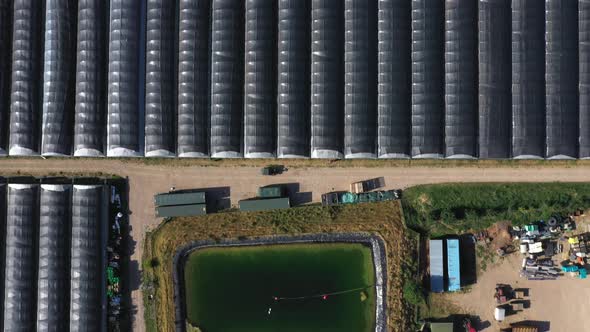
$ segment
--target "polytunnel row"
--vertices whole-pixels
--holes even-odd
[[[104,331],[106,327],[106,290],[104,253],[106,249],[105,192],[103,185],[23,184],[0,184],[0,249],[2,266],[0,277],[0,331]]]
[[[590,75],[586,72],[590,61],[590,0],[490,0],[470,1],[448,0],[180,0],[176,1],[154,0],[0,0],[0,43],[10,46],[0,48],[0,146],[7,155],[196,157],[429,158],[590,158]]]

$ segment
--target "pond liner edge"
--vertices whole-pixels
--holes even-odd
[[[375,278],[376,303],[375,318],[375,332],[386,332],[387,322],[386,312],[387,304],[387,266],[384,240],[377,234],[356,232],[358,233],[322,233],[291,236],[287,235],[259,237],[242,240],[223,240],[219,241],[209,240],[192,241],[178,248],[173,259],[173,277],[175,316],[175,332],[186,332],[186,310],[184,288],[184,268],[186,259],[193,251],[206,248],[273,245],[305,243],[354,243],[367,245],[371,248]]]

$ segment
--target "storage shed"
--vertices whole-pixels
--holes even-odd
[[[456,291],[460,289],[461,282],[460,269],[460,262],[459,243],[459,239],[446,239],[447,251],[447,274],[448,284],[447,291]]]
[[[429,250],[430,264],[430,280],[431,292],[444,292],[444,275],[443,244],[443,240],[430,240]]]

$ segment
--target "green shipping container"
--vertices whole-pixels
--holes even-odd
[[[290,202],[288,197],[284,197],[282,198],[268,198],[254,199],[250,199],[239,201],[239,207],[240,211],[265,211],[277,209],[290,208]]]
[[[257,192],[257,196],[263,198],[269,198],[282,197],[283,195],[283,191],[281,186],[267,186],[263,187],[260,187]]]
[[[155,206],[160,206],[183,205],[198,204],[202,204],[206,203],[206,198],[205,192],[192,192],[190,193],[166,193],[158,194],[154,196],[154,200]]]
[[[161,206],[156,208],[156,217],[163,217],[161,218],[170,217],[196,216],[205,215],[206,213],[206,204],[192,204],[190,205],[183,205],[165,206]]]

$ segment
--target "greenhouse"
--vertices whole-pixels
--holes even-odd
[[[590,1],[484,0],[475,1],[381,0],[272,0],[184,0],[174,1],[152,0],[79,0],[77,7],[66,1],[5,0],[0,2],[0,41],[4,47],[0,51],[0,155],[25,156],[240,158],[339,158],[562,159],[590,158],[590,77],[586,71],[590,60]]]
[[[104,331],[107,323],[106,265],[109,203],[107,193],[108,186],[103,184],[73,184],[69,181],[49,183],[27,178],[23,179],[7,179],[8,183],[0,183],[0,215],[2,219],[0,230],[0,296],[0,331]]]

